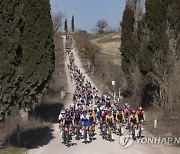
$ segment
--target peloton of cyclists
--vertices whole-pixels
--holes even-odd
[[[118,131],[121,132],[120,135],[123,134],[122,128],[125,123],[126,127],[130,127],[130,131],[134,125],[138,128],[140,122],[142,125],[145,120],[145,113],[141,107],[136,111],[131,109],[130,106],[126,103],[120,108],[116,101],[111,101],[110,95],[106,94],[101,96],[97,88],[90,83],[85,77],[79,68],[75,64],[74,53],[70,50],[68,50],[69,57],[69,61],[68,68],[72,79],[75,83],[75,89],[72,100],[73,103],[71,104],[69,109],[61,110],[59,117],[59,123],[61,127],[61,133],[62,131],[62,127],[64,128],[64,132],[68,130],[70,126],[74,126],[74,132],[75,138],[78,133],[77,131],[80,131],[82,137],[86,131],[87,135],[86,136],[87,141],[90,141],[89,132],[91,135],[91,131],[95,132],[95,123],[97,122],[100,126],[102,132],[104,127],[107,127],[109,131],[108,132],[111,136],[112,141],[114,138],[113,133],[114,127],[118,126]],[[80,129],[76,128],[80,127]]]

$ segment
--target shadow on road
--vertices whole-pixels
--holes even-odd
[[[59,103],[55,103],[51,104],[43,103],[42,105],[37,107],[31,114],[32,115],[43,120],[44,121],[53,123],[57,123],[58,121],[58,116],[60,112],[60,111],[63,107],[63,105]]]
[[[31,149],[46,145],[51,141],[54,137],[52,133],[53,131],[54,130],[47,126],[44,127],[36,128],[21,132],[20,139],[20,145],[17,144],[17,136],[16,132],[11,135],[6,141],[6,143],[7,143],[12,146],[17,147],[24,147],[28,149]]]

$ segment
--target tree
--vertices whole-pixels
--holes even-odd
[[[122,64],[121,66],[126,78],[127,82],[129,86],[130,87],[127,89],[131,90],[128,92],[132,91],[133,87],[132,82],[132,74],[134,70],[136,65],[137,65],[136,58],[137,53],[139,49],[138,43],[136,39],[133,35],[134,29],[134,21],[135,23],[134,17],[134,13],[126,4],[126,7],[123,14],[123,18],[121,24],[122,29],[121,38],[121,45],[120,49],[122,60]]]
[[[76,32],[75,35],[74,39],[75,39],[76,46],[79,52],[81,52],[83,55],[85,57],[91,62],[93,70],[92,69],[92,73],[94,73],[95,57],[96,53],[100,50],[100,47],[95,44],[92,44],[89,39],[87,32],[85,31],[79,30],[81,31]]]
[[[25,0],[27,1],[19,0],[14,1],[8,0],[2,0],[0,7],[2,15],[0,17],[0,30],[1,28],[0,35],[4,37],[0,37],[0,64],[1,62],[0,69],[1,88],[0,101],[0,121],[5,117],[6,113],[11,111],[12,106],[17,106],[21,109],[28,111],[33,109],[36,105],[40,103],[43,95],[45,91],[49,84],[54,68],[54,46],[52,38],[53,34],[53,26],[50,14],[50,6],[49,1],[39,0]]]
[[[67,19],[65,19],[64,26],[64,31],[67,32],[68,32],[68,28]]]
[[[137,39],[138,26],[138,22],[142,19],[143,14],[144,16],[143,11],[143,10],[145,3],[144,5],[144,0],[127,0],[127,3],[126,3],[130,10],[131,9],[134,13],[134,21],[135,19],[134,26],[134,35]]]
[[[102,19],[102,20],[97,21],[96,26],[98,29],[99,34],[100,33],[104,33],[104,29],[108,26],[108,24],[106,20]]]
[[[72,32],[74,32],[75,29],[74,24],[74,16],[72,16],[71,25]]]
[[[52,15],[52,19],[54,28],[54,33],[55,33],[60,30],[63,24],[62,19],[63,21],[64,15],[61,11],[58,12],[56,12],[56,13]]]

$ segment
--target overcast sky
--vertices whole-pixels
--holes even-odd
[[[125,1],[127,0],[50,0],[51,6],[51,12],[54,13],[60,11],[64,13],[65,13],[65,18],[69,19],[68,20],[68,24],[70,27],[72,15],[74,15],[75,19],[75,28],[77,29],[81,29],[85,30],[89,32],[95,27],[97,21],[101,19],[105,19],[108,23],[110,27],[114,28],[118,28],[120,23],[125,6]]]

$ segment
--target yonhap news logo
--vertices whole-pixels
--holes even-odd
[[[125,148],[125,149],[131,147],[133,145],[134,141],[132,137],[133,136],[129,134],[125,134],[119,137],[119,144]]]
[[[119,137],[119,144],[125,148],[125,149],[131,147],[134,143],[139,144],[180,144],[180,137],[150,137],[136,138],[136,140],[133,140],[133,138],[131,134],[125,134]]]

